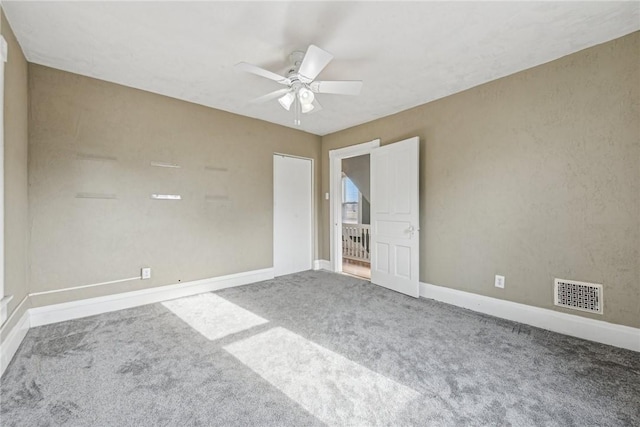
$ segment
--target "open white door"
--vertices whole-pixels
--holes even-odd
[[[415,297],[419,297],[419,137],[409,139],[377,148],[371,152],[371,212],[372,244],[371,281],[375,284]]]

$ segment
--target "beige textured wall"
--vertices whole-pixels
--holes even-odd
[[[144,265],[152,268],[152,279],[33,297],[36,306],[271,267],[273,256],[273,152],[313,158],[318,165],[321,138],[307,133],[74,74],[29,64],[30,110],[30,153],[29,164],[31,220],[31,279],[32,293],[134,277]],[[151,200],[151,193],[181,194],[182,201]],[[115,194],[115,199],[77,198],[78,193]],[[163,162],[181,165],[179,169],[151,167],[150,162]],[[206,200],[207,196],[225,197],[229,200]],[[317,167],[316,184],[321,175]]]
[[[28,192],[27,167],[28,133],[27,119],[28,115],[27,72],[28,68],[26,60],[10,26],[2,13],[1,33],[8,45],[8,59],[5,65],[4,100],[4,167],[5,193],[4,197],[5,215],[5,294],[14,296],[8,307],[10,316],[28,293]],[[23,313],[16,313],[11,323],[15,323]],[[7,324],[3,330],[5,336],[13,325]],[[28,308],[26,304],[21,308],[21,312]]]
[[[384,145],[416,135],[421,139],[420,179],[421,237],[420,279],[425,282],[541,307],[553,309],[553,278],[573,279],[604,284],[604,315],[585,315],[593,318],[640,328],[640,33],[636,33],[407,111],[324,137],[322,143],[322,192],[329,188],[328,150],[381,138]],[[323,259],[329,259],[329,202],[324,200],[322,208]],[[506,275],[506,288],[502,290],[494,287],[494,274]]]

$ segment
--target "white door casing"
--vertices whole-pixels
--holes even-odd
[[[313,182],[312,178],[313,170],[312,160],[278,154],[274,154],[274,219],[273,228],[274,254],[273,263],[275,277],[312,269],[313,247]]]
[[[0,36],[0,325],[3,324],[7,317],[7,306],[12,297],[9,296],[5,297],[4,282],[5,259],[4,236],[5,223],[4,222],[4,196],[5,190],[4,185],[4,154],[5,150],[4,143],[4,73],[5,63],[8,57],[8,45],[4,37]]]
[[[375,284],[415,297],[419,297],[419,137],[415,137],[381,147],[371,151],[371,220],[372,242],[371,281]]]

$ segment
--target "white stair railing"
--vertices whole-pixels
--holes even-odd
[[[362,224],[348,224],[342,223],[342,238],[343,258],[347,259],[370,262],[370,225]]]

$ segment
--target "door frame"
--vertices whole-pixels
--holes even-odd
[[[342,160],[353,157],[369,154],[375,149],[379,147],[381,141],[379,138],[371,141],[329,151],[330,180],[330,263],[332,271],[339,273],[342,272],[342,229],[341,222],[336,222],[341,218],[342,212]]]
[[[317,227],[316,206],[316,197],[315,160],[312,158],[294,155],[278,152],[273,152],[272,159],[272,164],[273,168],[272,175],[273,186],[272,203],[275,203],[275,157],[278,156],[311,161],[311,206],[309,222],[311,226],[310,231],[311,256],[310,261],[311,268],[313,269],[315,256],[317,247],[317,235],[316,231]],[[272,266],[275,266],[275,213],[275,205],[272,205],[273,212],[272,223]]]
[[[4,37],[0,35],[0,325],[3,325],[8,315],[8,304],[13,297],[11,296],[5,296],[5,227],[4,204],[5,191],[4,172],[5,143],[4,140],[4,97],[5,63],[8,57],[8,45]]]

